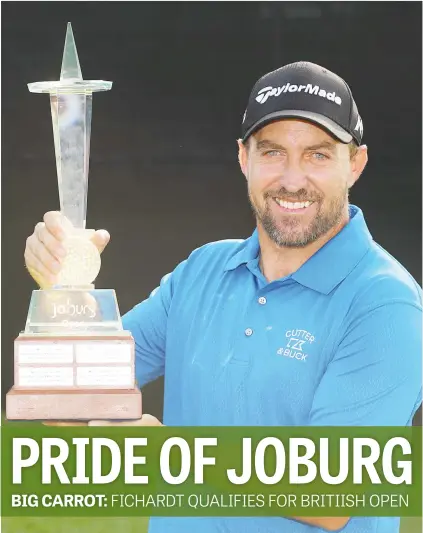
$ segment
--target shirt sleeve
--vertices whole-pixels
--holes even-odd
[[[374,305],[363,312],[351,323],[342,339],[317,388],[310,413],[310,425],[347,426],[403,426],[410,425],[414,414],[420,405],[422,397],[422,317],[421,308],[413,303],[392,301],[383,305]]]
[[[183,271],[186,261],[178,265],[173,272],[164,276],[159,285],[148,298],[137,305],[122,317],[123,327],[131,332],[135,342],[135,374],[138,386],[142,387],[164,374],[167,323],[169,311],[175,289]]]

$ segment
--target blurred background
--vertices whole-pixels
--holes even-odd
[[[2,300],[2,400],[13,383],[13,341],[25,324],[30,295],[35,286],[25,270],[23,255],[26,239],[46,211],[59,208],[49,97],[29,93],[26,83],[59,79],[67,21],[71,21],[84,79],[113,80],[112,92],[94,94],[87,227],[108,229],[112,236],[96,286],[116,290],[122,314],[148,295],[164,274],[170,271],[196,247],[217,239],[249,237],[255,224],[249,208],[244,179],[238,167],[236,141],[249,92],[259,76],[292,61],[310,60],[339,73],[350,85],[364,123],[364,142],[369,148],[369,165],[351,193],[351,201],[363,208],[372,236],[404,265],[421,285],[422,252],[421,217],[421,185],[422,133],[421,112],[421,2],[327,2],[2,2],[2,11]],[[144,388],[144,411],[162,417],[162,379]],[[408,532],[419,526],[411,521],[402,527]],[[414,422],[421,425],[420,410]]]
[[[341,75],[350,85],[364,123],[364,142],[369,148],[369,165],[351,193],[351,201],[363,209],[372,235],[421,282],[421,154],[421,3],[415,2],[129,2],[6,2],[2,4],[2,238],[3,250],[2,399],[12,384],[13,340],[24,326],[31,292],[36,287],[24,269],[23,253],[26,239],[46,211],[59,208],[49,96],[29,93],[26,83],[59,79],[67,21],[71,21],[84,79],[113,80],[111,92],[93,94],[93,106],[87,228],[107,228],[112,236],[96,286],[116,290],[122,314],[148,295],[162,277],[199,245],[219,239],[248,237],[254,226],[243,177],[238,167],[236,140],[250,90],[259,76],[284,64],[303,59],[321,64]],[[161,379],[144,390],[145,411],[161,417],[162,385]]]

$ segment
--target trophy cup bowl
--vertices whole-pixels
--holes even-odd
[[[93,92],[111,90],[112,82],[97,80],[91,81],[83,80],[71,26],[68,22],[60,79],[53,82],[39,82],[28,84],[30,92],[50,94],[52,120],[61,213],[68,224],[64,244],[66,252],[56,287],[46,290],[34,290],[30,302],[25,328],[14,341],[14,385],[6,396],[6,416],[8,420],[67,420],[80,421],[98,419],[128,420],[141,418],[142,410],[141,393],[136,385],[134,341],[130,332],[124,330],[114,289],[96,289],[93,283],[99,272],[101,264],[100,254],[91,240],[95,230],[86,229],[86,220],[89,159]]]

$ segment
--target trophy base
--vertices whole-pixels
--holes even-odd
[[[6,418],[10,420],[31,421],[38,420],[42,421],[47,420],[63,421],[68,420],[77,421],[100,420],[131,420],[140,419],[142,415],[142,402],[140,390],[135,388],[122,390],[111,389],[94,390],[90,389],[66,390],[19,390],[13,387],[6,395]]]

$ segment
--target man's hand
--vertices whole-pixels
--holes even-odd
[[[72,224],[60,212],[50,211],[45,214],[43,218],[43,222],[39,222],[35,227],[32,235],[27,238],[24,256],[26,267],[33,278],[41,288],[47,288],[56,284],[57,276],[60,271],[61,263],[66,253],[62,243],[66,236],[66,232],[72,228]],[[110,240],[110,234],[105,230],[97,230],[93,236],[92,241],[100,252],[102,252]]]
[[[96,420],[85,422],[77,422],[67,421],[63,422],[57,421],[47,421],[43,422],[44,425],[61,427],[66,426],[115,426],[119,427],[126,426],[164,426],[157,418],[153,416],[148,414],[144,414],[141,419],[116,422],[105,420]]]
[[[141,419],[135,420],[131,420],[119,422],[112,422],[105,420],[96,420],[88,422],[88,426],[164,426],[157,418],[153,416],[148,414],[144,414]]]
[[[349,518],[345,517],[293,517],[294,520],[298,521],[323,529],[327,531],[339,531],[345,527],[349,520]]]

